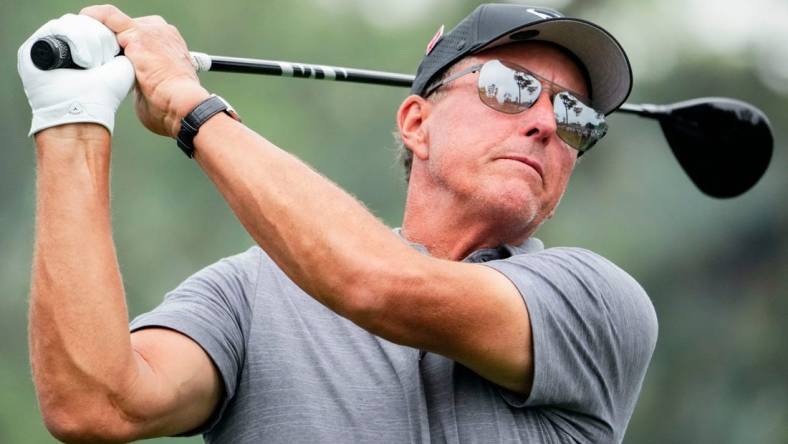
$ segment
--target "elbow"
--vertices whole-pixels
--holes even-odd
[[[127,442],[131,440],[130,436],[123,434],[124,427],[120,427],[108,420],[112,415],[97,413],[94,406],[84,406],[80,408],[48,408],[42,407],[42,416],[45,426],[51,435],[59,441],[66,443],[114,443]]]
[[[85,425],[81,420],[66,412],[58,411],[52,411],[52,409],[42,409],[42,415],[45,427],[54,438],[61,442],[68,443],[78,443],[89,442],[89,437]]]

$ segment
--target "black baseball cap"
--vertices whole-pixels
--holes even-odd
[[[585,20],[567,17],[554,9],[513,4],[482,4],[449,32],[441,36],[436,34],[418,68],[411,92],[422,96],[427,89],[444,71],[464,57],[498,46],[516,42],[533,41],[549,42],[560,46],[575,56],[586,70],[590,84],[591,106],[607,115],[617,109],[628,97],[632,87],[632,72],[626,53],[614,37],[600,26]]]

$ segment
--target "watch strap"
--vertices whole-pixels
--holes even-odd
[[[190,158],[193,158],[195,149],[194,146],[194,140],[201,126],[212,117],[220,112],[224,112],[236,120],[240,120],[231,106],[223,99],[219,96],[213,94],[200,103],[189,113],[181,120],[181,127],[176,139],[178,147]]]

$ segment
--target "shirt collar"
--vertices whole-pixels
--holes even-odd
[[[513,255],[534,253],[545,249],[542,241],[536,238],[529,238],[519,245],[512,245],[504,244],[496,248],[485,248],[474,251],[464,258],[463,262],[479,263],[493,260],[504,259]],[[429,255],[427,248],[420,244],[410,241],[403,236],[401,228],[395,228],[393,231],[401,240],[423,254]]]

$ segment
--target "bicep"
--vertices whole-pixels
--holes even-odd
[[[419,273],[418,278],[410,278],[408,283],[398,283],[379,319],[383,336],[400,343],[443,355],[457,361],[491,382],[518,393],[528,394],[533,378],[533,351],[528,310],[518,290],[513,283],[502,274],[486,266],[425,258],[424,262],[418,265]]]
[[[122,402],[124,418],[133,435],[139,438],[181,434],[195,429],[208,420],[217,407],[223,395],[223,386],[217,369],[206,352],[192,339],[173,330],[161,328],[147,328],[132,333],[131,337],[137,369],[136,376],[128,390],[129,398]]]

